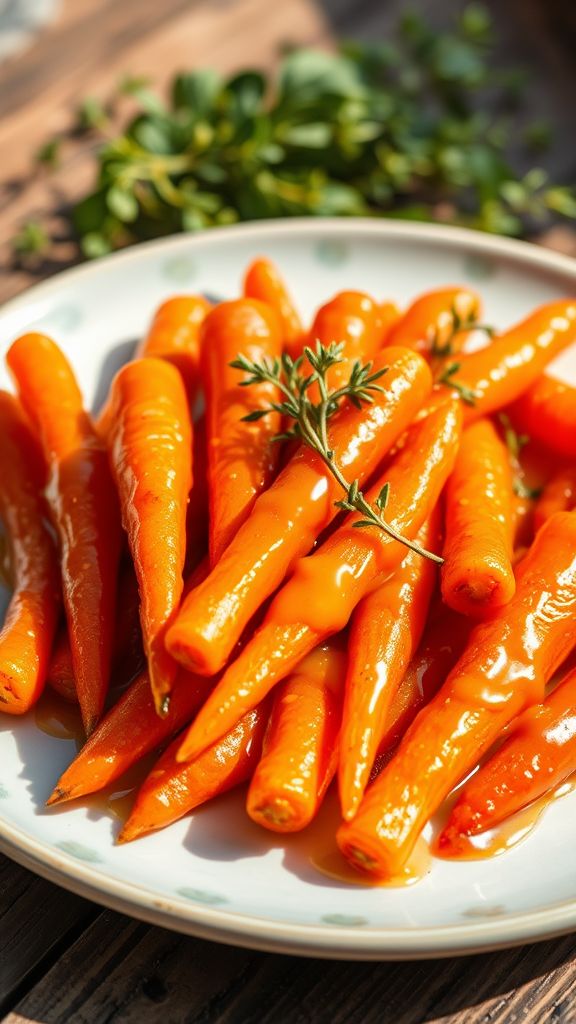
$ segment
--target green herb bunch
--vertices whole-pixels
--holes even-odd
[[[393,38],[377,45],[350,44],[334,54],[302,48],[285,55],[275,76],[249,69],[226,79],[209,69],[176,76],[167,104],[142,81],[125,82],[120,91],[132,93],[140,111],[116,138],[106,109],[90,98],[82,103],[82,125],[106,138],[98,156],[98,187],[75,207],[74,220],[85,254],[93,257],[137,240],[243,220],[300,215],[376,215],[428,220],[445,219],[493,232],[516,235],[544,222],[554,213],[576,218],[576,198],[569,188],[550,186],[544,171],[534,168],[520,181],[505,157],[506,123],[480,112],[485,88],[491,90],[491,107],[505,107],[514,91],[519,93],[517,76],[499,74],[493,59],[494,40],[489,15],[481,4],[468,4],[451,30],[440,34],[414,13],[403,17]],[[52,139],[39,156],[51,166],[59,156]],[[532,142],[545,143],[542,129],[534,125]]]

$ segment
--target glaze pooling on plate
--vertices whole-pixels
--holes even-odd
[[[361,959],[432,956],[524,941],[576,928],[576,792],[551,805],[534,831],[511,852],[492,860],[458,863],[434,860],[430,872],[414,885],[397,889],[361,887],[320,874],[311,863],[310,849],[334,829],[336,813],[333,797],[307,832],[287,838],[266,833],[246,818],[242,791],[225,796],[163,832],[120,848],[113,844],[121,823],[96,801],[48,812],[43,805],[59,774],[74,756],[75,743],[40,732],[31,713],[22,720],[0,718],[0,844],[7,853],[49,878],[108,905],[182,931],[255,947]],[[18,332],[39,325],[59,342],[72,361],[89,404],[102,397],[110,376],[144,330],[156,306],[171,294],[192,289],[230,297],[237,293],[246,264],[257,255],[267,255],[277,262],[305,315],[340,289],[358,288],[404,304],[418,293],[440,285],[477,282],[484,299],[486,319],[503,327],[524,316],[534,305],[574,292],[576,269],[572,262],[539,249],[462,231],[426,226],[353,221],[314,220],[249,225],[148,244],[73,270],[31,290],[0,312],[0,337],[3,353]],[[557,363],[558,373],[576,379],[576,353],[568,353]],[[542,872],[542,864],[554,864],[554,872]],[[3,368],[1,386],[10,386]]]

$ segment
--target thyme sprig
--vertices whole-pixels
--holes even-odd
[[[450,310],[451,324],[447,336],[442,338],[442,331],[438,327],[433,333],[431,340],[431,354],[433,358],[444,359],[454,354],[454,340],[459,333],[473,331],[483,332],[491,339],[495,331],[493,326],[479,322],[475,312],[464,318],[460,315],[454,303]]]
[[[282,400],[248,414],[243,420],[250,422],[256,421],[274,411],[291,421],[291,426],[274,439],[279,440],[296,438],[318,453],[324,463],[343,490],[345,497],[334,504],[343,511],[360,513],[363,518],[352,524],[358,528],[375,527],[420,555],[441,565],[442,559],[401,534],[384,517],[389,497],[389,484],[383,486],[373,506],[360,489],[359,480],[348,481],[336,460],[335,452],[330,446],[328,434],[328,421],[346,398],[358,408],[374,401],[374,393],[384,390],[377,382],[388,371],[386,366],[373,372],[373,364],[356,362],[346,383],[335,389],[330,388],[327,378],[329,369],[342,361],[342,345],[333,343],[326,347],[317,341],[315,350],[307,346],[302,356],[294,361],[287,353],[278,359],[256,363],[241,355],[229,365],[244,372],[248,376],[240,383],[244,386],[265,382],[273,383],[280,391]],[[312,372],[303,373],[306,361]]]
[[[461,365],[459,362],[450,362],[445,367],[437,379],[438,383],[443,384],[453,389],[457,392],[464,403],[471,406],[475,405],[478,396],[476,392],[460,381],[457,380],[455,375],[459,372]]]
[[[499,413],[498,418],[502,428],[503,438],[509,452],[513,473],[513,491],[517,497],[535,500],[540,496],[543,488],[530,488],[523,479],[524,472],[520,460],[521,451],[528,443],[530,439],[528,435],[518,433],[514,428],[508,415],[504,413]]]

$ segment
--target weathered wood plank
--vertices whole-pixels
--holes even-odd
[[[373,964],[345,963],[254,953],[178,936],[105,911],[5,1018],[4,1024],[23,1024],[27,1021],[123,1024],[153,1024],[161,1019],[170,1024],[314,1024],[464,1024],[513,1024],[516,1020],[534,1024],[551,1019],[569,1022],[576,1019],[576,961],[574,937],[503,952],[441,961]]]
[[[0,857],[0,1014],[11,1004],[16,993],[39,971],[50,966],[61,950],[77,937],[78,932],[101,912],[93,904],[56,887],[33,875],[4,857]]]

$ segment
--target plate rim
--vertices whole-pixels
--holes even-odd
[[[472,954],[560,936],[576,929],[576,897],[544,908],[476,922],[414,929],[359,927],[289,923],[234,912],[153,894],[145,888],[109,876],[49,847],[22,829],[0,818],[0,852],[46,879],[99,904],[154,924],[209,940],[273,952],[340,959],[369,960],[407,960]],[[152,240],[68,269],[32,286],[0,306],[0,321],[7,315],[49,295],[65,284],[82,280],[107,264],[124,265],[149,253],[225,244],[227,238],[256,239],[294,235],[331,236],[349,233],[382,238],[420,241],[502,259],[576,280],[576,259],[529,243],[453,226],[362,218],[312,218],[305,217],[251,222]]]

